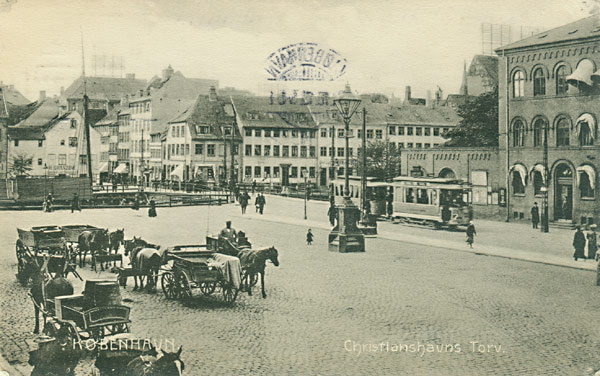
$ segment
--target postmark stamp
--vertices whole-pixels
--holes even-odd
[[[320,45],[317,43],[295,43],[278,49],[267,58],[265,69],[268,74],[268,80],[275,81],[333,81],[345,74],[347,67],[347,60],[334,50]]]

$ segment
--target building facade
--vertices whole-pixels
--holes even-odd
[[[496,51],[501,57],[500,69],[499,102],[500,146],[509,189],[508,218],[529,218],[529,211],[534,202],[542,203],[547,190],[550,221],[563,221],[584,224],[598,223],[600,219],[600,190],[597,183],[600,170],[600,143],[598,139],[598,122],[600,115],[600,16],[593,16],[525,39],[503,47]]]

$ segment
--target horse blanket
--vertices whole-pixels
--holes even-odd
[[[211,258],[207,260],[207,265],[214,267],[221,272],[224,280],[235,287],[235,289],[239,289],[241,282],[241,267],[240,260],[236,257],[215,253]]]

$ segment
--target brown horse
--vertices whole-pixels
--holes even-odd
[[[80,267],[85,266],[85,258],[88,252],[92,254],[92,269],[96,271],[96,253],[106,253],[109,245],[108,230],[106,229],[101,229],[97,230],[90,230],[84,231],[79,235],[78,240],[80,263]],[[101,262],[101,270],[104,270],[103,264]]]
[[[278,255],[278,250],[274,247],[268,247],[270,248],[258,249],[260,250],[244,249],[240,250],[237,256],[240,260],[243,275],[242,277],[244,285],[249,295],[252,296],[252,287],[257,283],[259,274],[260,274],[261,282],[262,298],[266,298],[264,278],[265,273],[266,261],[270,260],[275,266],[279,266]]]
[[[39,318],[40,308],[45,310],[45,299],[54,299],[56,296],[71,295],[75,292],[73,286],[66,278],[64,278],[62,273],[59,273],[52,279],[47,271],[49,259],[50,258],[46,257],[42,266],[40,268],[35,258],[33,264],[37,266],[32,275],[32,286],[30,290],[30,294],[34,301],[35,319],[35,325],[34,332],[35,334],[39,333]],[[46,316],[44,315],[44,323],[45,323]]]
[[[127,366],[126,376],[181,376],[184,370],[184,363],[180,358],[182,348],[181,346],[177,352],[173,353],[166,352],[161,349],[162,356],[158,358],[150,356],[140,356],[131,361]]]
[[[123,244],[124,240],[124,229],[117,229],[117,230],[110,232],[108,235],[109,244],[108,249],[108,253],[109,255],[113,253],[113,250],[115,255],[118,254],[119,249],[121,244]],[[115,266],[115,262],[113,259],[113,266]],[[122,259],[121,261],[121,267],[122,265]]]
[[[140,283],[140,289],[144,289],[144,277],[146,277],[146,288],[150,291],[155,289],[156,285],[158,271],[163,263],[163,255],[159,252],[160,246],[149,243],[140,238],[135,237],[131,240],[125,240],[125,255],[130,257],[130,264],[135,272],[134,279],[135,286],[134,286],[133,290],[138,290],[138,278]]]

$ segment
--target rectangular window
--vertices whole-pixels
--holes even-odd
[[[67,158],[66,154],[59,154],[58,157],[58,165],[66,165],[67,159]]]
[[[431,144],[429,143],[425,143],[424,146],[424,148],[430,148],[431,146]]]
[[[265,145],[264,148],[264,156],[270,156],[271,146],[269,145]]]
[[[270,166],[265,166],[264,169],[264,176],[267,177],[271,177],[271,170]]]
[[[367,139],[371,139],[375,136],[374,135],[373,129],[367,129]]]
[[[429,127],[425,127],[424,130],[424,135],[426,136],[430,136],[431,134],[431,128]]]
[[[273,145],[273,154],[275,157],[279,157],[280,155],[280,147],[279,145],[275,145],[274,147]]]
[[[396,133],[396,126],[389,126],[389,135],[395,135]]]
[[[416,136],[421,136],[422,134],[422,127],[416,127]]]
[[[291,135],[291,137],[295,138],[298,137],[298,131],[296,130],[292,130]]]
[[[289,157],[289,146],[285,145],[287,146],[283,146],[282,151],[282,156],[285,157]]]
[[[413,148],[414,146],[414,144],[412,143],[407,143],[407,148]]]
[[[311,157],[315,157],[316,155],[316,147],[314,146],[310,146],[309,151],[309,156]]]
[[[307,147],[305,146],[301,146],[300,151],[300,155],[302,158],[306,158],[307,156]]]
[[[203,153],[203,144],[195,144],[195,154],[198,155],[202,155]]]
[[[312,139],[316,138],[316,132],[315,130],[311,130],[309,133],[310,138],[314,138]]]
[[[351,148],[348,148],[348,153],[349,157],[352,157],[353,155],[353,148],[349,147]]]
[[[185,155],[190,155],[190,144],[185,144]]]
[[[323,137],[321,138],[327,137],[327,129],[325,128],[321,128],[320,133],[320,137]]]
[[[294,146],[296,145],[292,146],[292,157],[297,157],[298,155],[298,146]]]
[[[411,136],[412,134],[413,136],[413,127],[407,127],[407,135]]]
[[[273,167],[273,177],[277,178],[279,177],[280,169],[278,166],[274,166],[276,167]]]
[[[255,166],[254,171],[254,177],[259,178],[261,177],[261,167],[259,166]]]
[[[320,156],[324,156],[323,157],[327,156],[327,147],[320,147]]]
[[[314,167],[309,167],[309,174],[310,178],[315,178],[316,176],[316,168]]]
[[[247,137],[251,137],[252,135],[252,129],[246,128],[245,129],[245,136]]]
[[[262,131],[261,133],[261,129],[256,129],[255,132],[255,137],[261,137]]]
[[[280,137],[280,130],[274,130],[273,133],[273,137]]]
[[[405,127],[401,126],[399,126],[398,129],[398,135],[404,135],[405,133]]]
[[[255,145],[254,148],[254,155],[257,156],[261,156],[262,149],[261,145]]]
[[[38,140],[38,147],[42,147],[43,145],[43,140]]]
[[[250,166],[246,166],[245,169],[245,177],[251,177],[252,171],[252,167]]]
[[[251,156],[252,154],[252,145],[245,145],[245,156]]]
[[[207,155],[210,156],[215,156],[215,144],[208,144],[207,147]]]
[[[42,160],[40,157],[38,160],[38,166],[41,166],[43,161]]]
[[[267,137],[271,137],[271,130],[267,129],[265,129],[264,132],[264,136]]]
[[[398,145],[398,149],[400,149],[404,148],[404,144],[403,142],[399,142]]]
[[[362,138],[362,129],[358,129],[357,132],[357,137],[360,141]]]
[[[342,128],[341,128],[337,130],[338,136],[338,138],[343,138],[344,136],[344,131],[346,131]]]
[[[435,127],[433,131],[434,136],[440,136],[440,128],[436,127]]]
[[[293,178],[297,178],[298,176],[298,168],[296,167],[291,167],[291,172],[290,177]]]
[[[340,157],[344,157],[344,148],[338,147],[337,150],[337,156]]]
[[[77,127],[77,123],[76,119],[71,119],[70,122],[70,127],[71,129],[75,129]]]
[[[329,147],[329,155],[330,157],[334,155],[334,149],[333,147]]]
[[[420,149],[421,147],[422,149],[422,143],[416,143],[416,148]]]
[[[306,131],[302,130],[301,132],[300,130],[300,137],[303,138],[307,138],[308,134]]]
[[[377,129],[376,132],[376,138],[378,139],[382,139],[383,137],[383,131],[381,129]]]
[[[65,140],[61,140],[60,143],[61,146],[64,146],[65,144]],[[104,142],[104,137],[101,137],[101,143],[104,144],[107,142]]]

